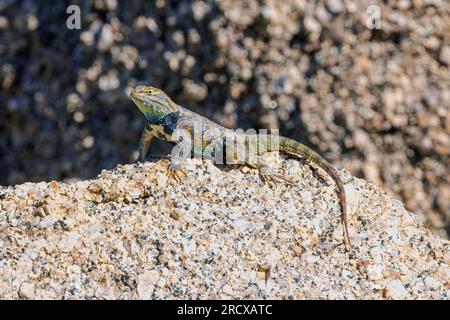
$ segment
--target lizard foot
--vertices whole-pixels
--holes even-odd
[[[177,165],[175,165],[172,163],[170,163],[167,168],[167,170],[166,175],[172,179],[173,179],[178,183],[180,183],[182,180],[187,178],[187,173]]]
[[[237,167],[241,172],[245,174],[246,173],[247,173],[249,168],[255,169],[258,167],[247,164],[238,164]]]
[[[259,172],[260,176],[263,181],[268,183],[272,186],[276,187],[276,184],[281,183],[285,183],[292,186],[294,184],[290,179],[283,176],[274,172],[270,167],[264,167],[261,167]]]
[[[138,164],[145,163],[146,159],[146,158],[147,157],[142,155],[142,151],[140,150],[139,149],[139,154],[137,158],[133,161],[134,164]]]

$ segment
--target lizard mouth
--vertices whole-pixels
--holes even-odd
[[[142,101],[142,98],[140,93],[135,90],[133,90],[130,94],[131,99],[135,101]]]
[[[131,99],[138,108],[140,111],[144,113],[149,111],[149,106],[146,102],[146,96],[144,93],[137,91],[139,90],[134,89],[130,94],[130,97]]]

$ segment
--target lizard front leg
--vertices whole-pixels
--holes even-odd
[[[179,136],[171,137],[180,142],[173,150],[172,155],[172,160],[168,167],[168,175],[178,182],[187,177],[187,173],[183,168],[183,163],[186,156],[192,154],[194,158],[205,159],[209,159],[216,163],[217,159],[216,157],[222,158],[219,151],[223,148],[221,136],[219,135],[210,137],[202,135],[193,137],[191,145],[188,139],[192,138],[188,133],[183,135],[182,131],[178,132]]]
[[[155,136],[154,132],[151,127],[147,124],[145,128],[143,129],[139,145],[139,154],[137,160],[137,161],[141,161],[144,162],[148,153],[150,144],[152,140]]]
[[[170,138],[171,142],[176,144],[173,148],[171,154],[171,158],[170,162],[167,167],[167,176],[173,179],[178,183],[187,178],[187,174],[184,168],[184,163],[185,159],[191,155],[192,149],[192,144],[190,131],[186,130],[176,130]]]

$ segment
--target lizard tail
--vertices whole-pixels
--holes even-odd
[[[351,250],[351,245],[348,228],[346,198],[344,186],[335,168],[327,161],[320,155],[310,148],[294,140],[287,138],[283,137],[279,137],[279,147],[280,151],[285,152],[292,155],[296,155],[304,158],[308,161],[313,163],[317,165],[328,173],[337,185],[342,215],[342,219],[344,230],[344,237],[345,241]]]

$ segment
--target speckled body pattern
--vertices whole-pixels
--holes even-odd
[[[278,151],[301,157],[325,170],[337,184],[344,228],[344,236],[346,243],[350,246],[347,217],[346,199],[344,186],[335,168],[316,152],[304,145],[291,139],[279,136],[272,136],[268,139],[252,143],[257,136],[238,133],[230,129],[225,128],[210,120],[174,103],[162,90],[152,87],[138,86],[130,93],[133,101],[145,116],[148,122],[142,134],[139,153],[139,160],[144,161],[148,152],[149,146],[154,137],[172,143],[181,142],[173,137],[174,130],[187,130],[193,142],[192,155],[198,157],[217,159],[216,154],[217,150],[223,149],[226,141],[240,138],[245,140],[245,144],[235,149],[231,152],[223,152],[225,159],[225,164],[235,164],[237,159],[244,159],[243,163],[261,170],[265,165],[261,156],[270,151]],[[257,155],[253,162],[249,160],[248,154]],[[273,139],[272,143],[267,143]]]

